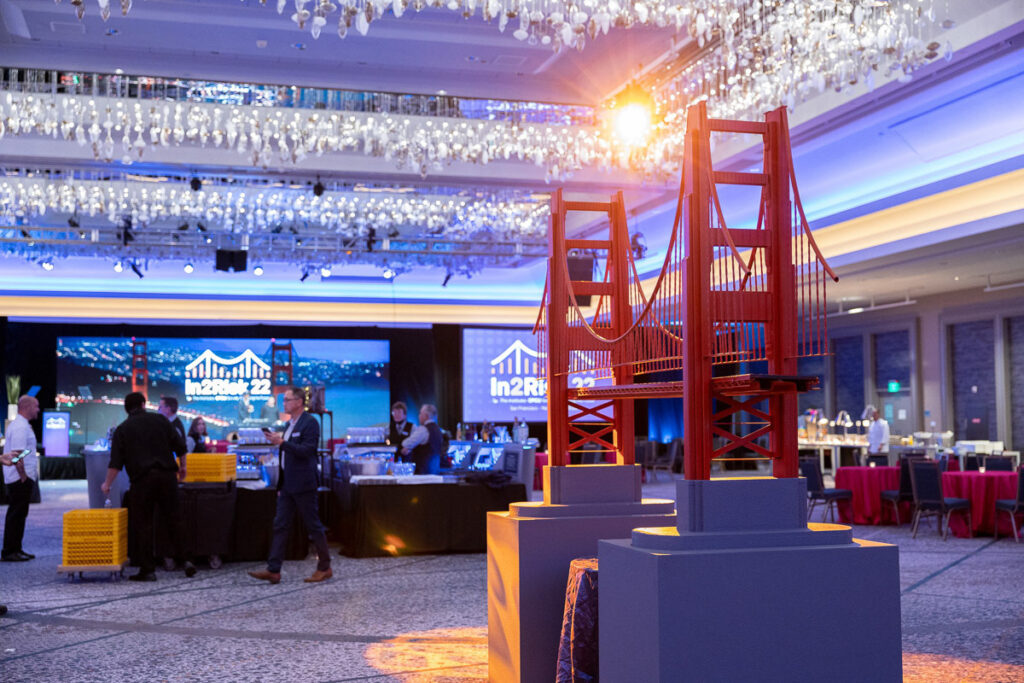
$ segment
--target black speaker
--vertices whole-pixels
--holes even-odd
[[[594,270],[594,257],[569,257],[567,261],[570,280],[592,282]],[[576,301],[581,308],[589,306],[591,302],[591,296],[576,294]]]
[[[239,250],[217,249],[216,254],[216,270],[222,271],[245,272],[247,269],[247,251]]]

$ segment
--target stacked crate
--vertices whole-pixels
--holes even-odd
[[[121,571],[127,560],[128,511],[123,508],[107,509],[84,509],[67,511],[63,516],[62,565],[58,568],[58,572],[107,571]]]
[[[186,475],[183,481],[194,483],[213,483],[234,481],[237,477],[236,454],[208,453],[191,453],[186,456]]]

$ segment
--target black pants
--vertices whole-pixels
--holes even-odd
[[[330,568],[330,556],[324,528],[317,511],[317,490],[312,490],[299,493],[278,492],[277,504],[273,527],[273,535],[267,567],[269,571],[277,573],[281,570],[293,517],[297,512],[301,517],[307,532],[311,537],[317,550],[318,558],[317,570],[324,571]]]
[[[27,515],[29,511],[30,501],[36,482],[30,478],[25,480],[6,484],[8,493],[8,508],[5,520],[2,556],[6,556],[22,551],[22,545]]]
[[[136,534],[137,561],[140,568],[140,573],[151,573],[155,570],[154,555],[154,517],[156,509],[160,509],[160,516],[167,528],[175,559],[180,562],[183,558],[181,540],[179,531],[178,496],[176,473],[172,471],[151,469],[131,482],[129,511]]]

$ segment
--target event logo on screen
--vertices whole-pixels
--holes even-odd
[[[490,395],[493,402],[541,404],[546,403],[547,389],[546,380],[538,377],[540,370],[540,353],[526,346],[522,341],[516,339],[498,355],[491,359]]]
[[[251,349],[247,349],[237,356],[227,359],[220,357],[210,349],[206,349],[185,368],[185,393],[187,397],[199,397],[216,400],[230,400],[238,398],[247,392],[254,396],[269,396],[271,392],[271,367],[257,356]]]

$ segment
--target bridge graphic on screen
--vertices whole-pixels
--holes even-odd
[[[228,359],[222,358],[208,348],[185,368],[185,379],[271,379],[271,369],[269,365],[258,357],[252,350],[247,349],[236,357]]]
[[[519,340],[515,340],[500,354],[491,360],[492,374],[511,375],[530,375],[537,376],[539,372],[539,366],[541,355],[538,351],[529,347]]]

